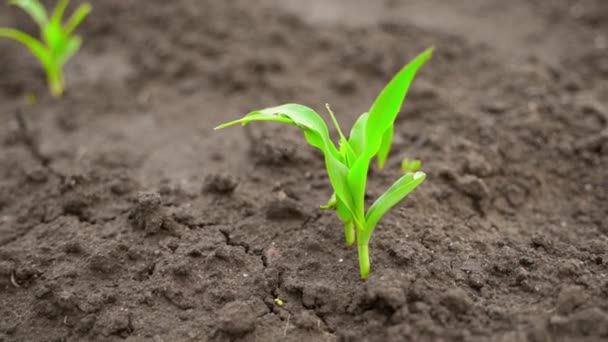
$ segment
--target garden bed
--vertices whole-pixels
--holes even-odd
[[[4,40],[0,45],[0,341],[110,341],[122,338],[131,341],[394,341],[459,340],[488,341],[603,340],[608,336],[608,4],[604,1],[515,1],[508,5],[495,1],[448,4],[438,1],[384,2],[371,10],[365,2],[330,1],[332,12],[310,2],[264,0],[254,7],[250,1],[160,1],[114,0],[93,3],[94,10],[81,29],[85,45],[67,68],[67,95],[58,101],[47,96],[43,74],[24,48]],[[385,170],[372,170],[368,193],[370,203],[397,179],[402,158],[421,158],[428,180],[381,221],[370,245],[372,271],[369,281],[360,280],[356,248],[345,247],[342,225],[333,213],[318,209],[332,193],[321,155],[308,147],[297,129],[267,123],[213,132],[213,127],[255,109],[296,101],[321,111],[327,102],[348,128],[369,106],[376,94],[399,68],[430,45],[436,52],[414,82],[396,125],[394,145]],[[23,133],[13,115],[20,109],[49,164],[45,166],[25,146]],[[34,32],[36,27],[15,9],[0,10],[0,26],[15,26]],[[37,94],[36,105],[25,105],[24,96]]]

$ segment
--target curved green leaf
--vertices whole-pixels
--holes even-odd
[[[324,121],[315,111],[308,107],[297,104],[286,104],[251,112],[244,117],[221,125],[214,129],[220,129],[240,123],[245,124],[254,121],[276,121],[290,124],[305,130],[305,135],[309,143],[323,152],[329,151],[336,157],[339,153],[329,136],[329,131]]]
[[[38,25],[42,32],[47,25],[48,19],[47,12],[40,2],[36,0],[10,0],[9,4],[19,7],[31,16],[32,18]]]
[[[407,92],[410,84],[420,67],[431,57],[433,49],[431,48],[422,53],[404,67],[387,85],[381,92],[376,99],[369,112],[365,126],[365,137],[363,151],[355,163],[351,167],[347,181],[353,197],[353,202],[355,205],[355,214],[362,215],[364,211],[364,199],[367,175],[371,158],[379,152],[383,139],[394,122]],[[381,160],[383,163],[386,156],[382,155]],[[382,152],[388,154],[388,147]]]
[[[54,9],[50,19],[50,23],[53,24],[57,24],[59,27],[61,24],[61,20],[64,14],[68,4],[69,0],[59,0]]]
[[[371,107],[366,127],[366,133],[365,154],[371,158],[379,151],[383,137],[389,128],[393,125],[404,100],[410,85],[417,72],[424,63],[431,57],[433,49],[431,47],[418,56],[397,73],[397,74],[380,93]]]
[[[45,69],[49,69],[52,65],[52,58],[50,53],[44,45],[40,41],[24,32],[17,30],[9,28],[0,28],[0,37],[8,38],[16,41],[26,46],[31,52],[36,57]]]
[[[64,34],[67,36],[71,35],[73,32],[89,14],[92,10],[92,6],[88,3],[84,3],[79,6],[68,20],[64,27]]]
[[[357,222],[363,222],[363,216],[361,215],[357,216],[355,210],[355,205],[347,180],[349,170],[345,165],[336,158],[331,153],[325,152],[325,159],[326,167],[331,184],[336,194],[337,204],[337,210],[344,212],[344,207]]]
[[[354,208],[352,196],[349,190],[347,179],[349,171],[340,154],[331,140],[327,126],[324,120],[313,110],[308,107],[297,104],[285,104],[278,106],[252,112],[248,114],[243,118],[220,125],[215,129],[219,129],[238,124],[246,124],[253,121],[274,121],[286,123],[296,126],[303,130],[306,139],[309,144],[319,149],[324,153],[326,166],[329,178],[336,194],[337,202],[342,202],[349,211],[353,212]],[[363,220],[363,215],[359,215],[359,219]]]
[[[320,206],[321,209],[329,210],[332,209],[336,209],[337,205],[337,201],[335,192],[334,192],[329,199],[327,204],[323,205]]]
[[[365,231],[361,238],[368,242],[378,222],[388,211],[402,200],[413,190],[425,180],[426,176],[424,172],[416,172],[416,173],[404,175],[398,180],[381,196],[375,201],[366,214],[366,220]]]
[[[214,128],[216,130],[226,128],[234,125],[239,124],[245,125],[251,122],[258,121],[270,121],[286,123],[297,126],[289,117],[276,114],[272,114],[260,113],[259,112],[254,115],[250,115],[245,117],[222,124]]]

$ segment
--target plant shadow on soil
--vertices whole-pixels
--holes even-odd
[[[608,339],[608,35],[608,2],[600,0],[514,1],[509,12],[499,0],[486,1],[475,14],[475,0],[456,4],[410,1],[411,8],[451,15],[447,21],[408,20],[397,15],[351,25],[333,21],[318,23],[270,0],[255,7],[245,0],[209,1],[114,0],[94,3],[94,13],[82,27],[86,45],[68,67],[68,95],[59,101],[46,97],[44,80],[34,59],[20,46],[0,40],[0,341],[289,341],[592,341]],[[267,123],[213,133],[212,128],[249,110],[293,101],[321,110],[327,101],[348,126],[368,107],[379,89],[406,61],[430,45],[436,46],[435,56],[416,79],[397,122],[394,147],[386,170],[373,170],[368,193],[370,203],[398,177],[401,158],[420,158],[429,176],[426,182],[382,220],[371,242],[372,274],[366,283],[359,279],[356,249],[344,246],[341,224],[333,214],[316,209],[332,194],[320,156],[307,147],[299,131]],[[40,165],[25,147],[13,112],[22,109],[42,153],[50,159],[49,168]],[[18,10],[1,10],[0,23],[35,32],[35,27]],[[386,12],[397,14],[408,8],[399,1],[377,2]],[[517,27],[492,28],[492,17],[504,24],[509,13],[517,14]],[[536,33],[569,32],[563,41],[548,36],[546,43]],[[38,104],[24,107],[22,99],[28,93],[38,94]],[[352,7],[349,13],[365,13],[365,7]],[[490,29],[501,31],[493,45]]]

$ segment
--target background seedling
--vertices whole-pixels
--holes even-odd
[[[402,162],[401,166],[401,170],[405,173],[411,172],[415,172],[420,170],[422,165],[420,160],[404,159]]]
[[[253,121],[272,121],[286,123],[302,129],[307,142],[323,152],[327,171],[334,191],[327,205],[321,207],[336,210],[339,219],[344,222],[346,243],[350,245],[357,241],[361,278],[366,279],[370,274],[369,242],[378,222],[389,210],[403,199],[415,188],[423,182],[426,176],[423,172],[409,172],[400,178],[365,211],[364,198],[370,161],[376,156],[378,167],[383,167],[390,151],[394,129],[394,123],[411,83],[419,69],[432,55],[432,49],[428,49],[399,71],[378,96],[367,113],[362,114],[352,127],[348,139],[343,133],[334,114],[327,105],[327,109],[339,135],[339,149],[334,145],[325,122],[316,112],[305,106],[297,104],[287,104],[252,112],[240,119],[218,126],[216,130],[240,123],[244,125]]]
[[[82,41],[80,37],[72,35],[74,31],[91,11],[91,4],[81,4],[64,24],[62,18],[68,4],[69,0],[60,0],[57,4],[49,18],[43,5],[37,0],[13,0],[8,3],[19,7],[29,14],[39,27],[41,39],[37,39],[24,32],[11,28],[0,28],[0,37],[12,39],[25,45],[40,62],[46,73],[49,88],[52,95],[58,97],[63,93],[65,86],[63,71],[63,66],[80,48]]]

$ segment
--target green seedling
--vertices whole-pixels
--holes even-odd
[[[219,129],[238,124],[244,125],[254,121],[272,121],[286,123],[300,128],[309,144],[323,152],[327,171],[334,193],[327,204],[320,208],[336,210],[338,218],[344,223],[346,244],[352,245],[357,241],[361,277],[366,280],[370,274],[369,242],[378,222],[389,210],[403,199],[415,188],[423,182],[426,176],[423,172],[408,173],[400,178],[365,211],[364,198],[368,172],[371,160],[375,157],[380,168],[384,166],[390,150],[394,128],[394,123],[410,85],[419,69],[432,56],[432,49],[428,49],[418,56],[401,70],[397,74],[380,93],[367,113],[361,115],[351,129],[349,139],[344,135],[334,114],[327,105],[327,109],[340,137],[338,149],[330,138],[328,128],[323,119],[313,110],[305,106],[297,104],[287,104],[252,112],[240,119],[220,125],[215,129]]]
[[[73,35],[74,31],[91,11],[91,4],[81,4],[64,24],[62,18],[68,4],[69,0],[59,0],[50,18],[49,18],[43,5],[37,0],[13,0],[8,3],[19,7],[29,14],[39,27],[41,39],[37,39],[28,34],[13,28],[0,28],[0,37],[12,39],[25,45],[39,61],[45,70],[51,95],[58,97],[63,93],[65,86],[63,71],[63,66],[80,48],[82,41],[80,37]]]
[[[402,161],[401,168],[402,172],[406,173],[415,172],[420,170],[422,165],[420,160],[405,159]]]

